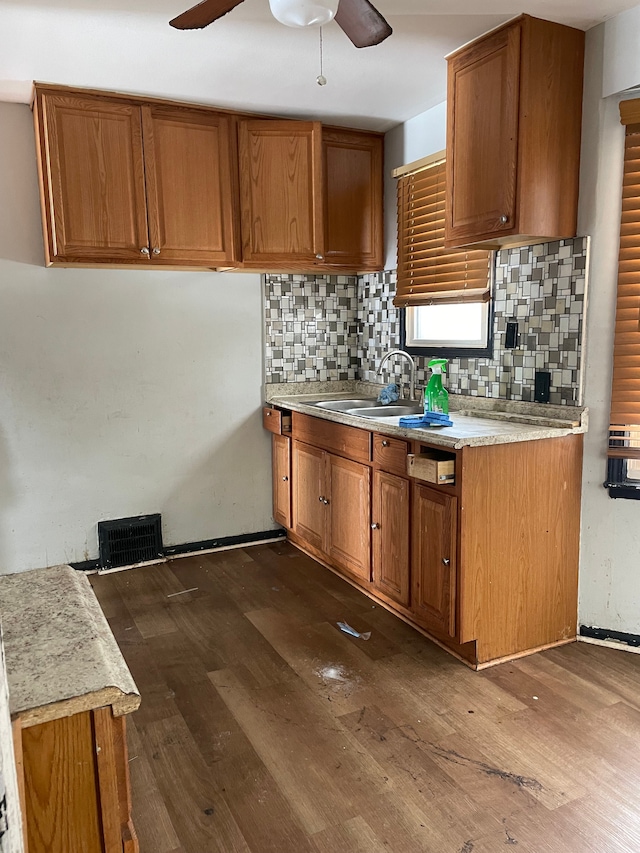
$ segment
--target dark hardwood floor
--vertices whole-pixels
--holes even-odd
[[[281,543],[176,560],[172,563],[90,578],[142,695],[142,706],[128,721],[134,819],[143,853],[494,853],[512,847],[521,853],[640,853],[640,656],[580,642],[475,673],[290,545]],[[347,636],[335,626],[339,619],[373,633],[369,642]]]

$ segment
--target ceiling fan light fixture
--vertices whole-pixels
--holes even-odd
[[[319,2],[315,0],[269,0],[271,11],[276,20],[287,26],[301,28],[315,26],[323,26],[331,21],[335,17],[340,0],[323,0]]]

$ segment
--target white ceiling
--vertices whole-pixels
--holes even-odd
[[[168,21],[196,0],[0,0],[0,100],[29,101],[31,81],[35,80],[174,98],[281,115],[319,118],[337,123],[385,130],[434,106],[446,98],[446,53],[522,11],[585,29],[637,4],[638,0],[530,0],[525,10],[506,0],[373,0],[395,31],[381,46],[357,50],[334,22],[324,29],[324,72],[329,84],[320,88],[315,81],[319,71],[319,30],[296,30],[279,25],[270,14],[267,0],[248,0],[203,31],[180,32],[168,26]]]

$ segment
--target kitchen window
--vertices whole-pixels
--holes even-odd
[[[640,499],[640,98],[620,103],[621,120],[626,129],[622,195],[621,228],[614,344],[607,478],[605,484],[611,497]]]
[[[446,249],[444,244],[445,170],[444,151],[434,156],[397,170],[394,174],[398,179],[398,281],[394,305],[406,310],[401,312],[402,347],[412,354],[425,355],[442,355],[446,357],[492,356],[492,323],[491,294],[494,253],[477,249]]]

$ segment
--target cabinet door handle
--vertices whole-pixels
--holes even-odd
[[[330,504],[330,501],[325,498],[323,500],[324,505],[327,506]]]
[[[370,527],[374,530],[380,529],[380,525],[377,523],[372,523]]]
[[[325,259],[323,258],[325,257],[321,254],[320,253],[316,254],[316,259],[321,260]]]
[[[388,447],[390,446],[390,442],[388,441],[383,440],[382,443],[382,447]]]
[[[269,410],[265,412],[265,415],[268,417],[270,417],[272,414],[271,410]]]
[[[282,479],[284,482],[288,482],[289,478],[287,476],[283,476]]]
[[[144,255],[149,255],[150,253],[150,252],[148,247],[142,247],[140,250],[140,252]]]
[[[501,215],[499,220],[500,222],[500,224],[507,224],[508,220],[508,216],[504,214],[502,215]]]
[[[443,558],[442,561],[443,565],[448,566],[450,565],[450,559],[446,558]]]
[[[153,250],[153,255],[159,255],[161,252],[160,248],[158,247],[154,247]]]
[[[323,503],[324,501],[325,503],[325,499],[324,496],[319,496],[319,502]]]

